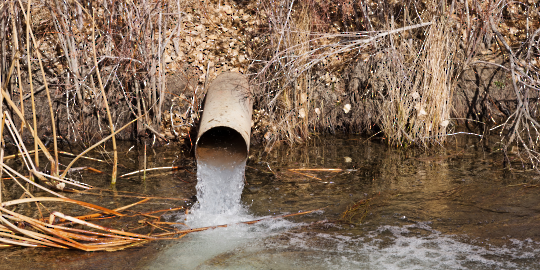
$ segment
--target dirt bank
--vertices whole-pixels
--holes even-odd
[[[33,123],[32,98],[35,102],[35,114],[38,137],[52,137],[50,105],[59,136],[70,141],[95,141],[111,133],[110,121],[116,130],[135,119],[139,119],[116,136],[121,139],[152,137],[162,141],[175,140],[190,142],[190,135],[197,126],[206,85],[221,72],[234,71],[248,75],[255,94],[253,129],[253,143],[263,143],[269,151],[275,144],[303,142],[313,134],[342,132],[380,134],[391,144],[428,146],[443,144],[450,134],[463,127],[478,135],[501,124],[504,145],[516,144],[525,149],[533,148],[536,134],[520,132],[537,128],[536,118],[539,60],[539,7],[531,1],[491,3],[472,1],[467,4],[453,1],[441,6],[439,2],[424,1],[379,3],[338,1],[334,6],[325,1],[192,1],[152,1],[94,1],[33,1],[31,7],[30,33],[24,16],[27,8],[11,0],[0,7],[2,18],[2,83],[10,77],[6,90],[14,105],[4,104],[19,123],[13,106],[23,110],[26,121]],[[112,119],[108,119],[107,102]],[[31,134],[23,132],[27,139]]]

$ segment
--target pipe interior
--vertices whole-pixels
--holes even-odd
[[[213,163],[215,165],[235,163],[243,161],[247,158],[248,151],[246,142],[239,132],[229,127],[219,126],[210,129],[200,136],[197,143],[196,150],[196,156],[198,161],[203,161],[207,163]]]

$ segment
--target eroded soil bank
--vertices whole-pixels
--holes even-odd
[[[154,138],[163,143],[171,140],[191,144],[201,112],[207,84],[223,72],[238,72],[247,75],[254,93],[253,142],[261,144],[269,150],[280,144],[304,142],[317,133],[361,133],[371,135],[380,132],[391,145],[439,145],[463,125],[470,132],[482,135],[502,131],[507,146],[513,143],[532,149],[537,134],[520,133],[536,128],[539,60],[538,40],[539,4],[529,1],[486,3],[477,1],[448,3],[424,0],[408,2],[390,1],[279,1],[189,1],[86,1],[82,4],[76,1],[9,1],[1,7],[0,81],[6,86],[5,106],[26,139],[33,138],[21,125],[20,116],[37,129],[37,136],[44,141],[51,141],[53,122],[60,139],[88,143],[104,137],[133,120],[138,120],[116,135],[120,139]]]

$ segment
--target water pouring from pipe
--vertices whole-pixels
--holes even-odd
[[[245,211],[240,203],[241,195],[244,185],[244,171],[249,149],[251,127],[252,105],[252,94],[245,76],[238,73],[223,73],[215,79],[209,87],[206,96],[196,144],[195,153],[197,161],[197,196],[198,202],[193,206],[191,214],[187,218],[187,222],[194,226],[204,226],[221,224],[239,220]]]

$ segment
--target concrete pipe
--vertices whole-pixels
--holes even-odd
[[[236,163],[236,161],[245,161],[249,150],[251,129],[253,98],[247,79],[244,75],[230,72],[219,75],[211,84],[208,88],[205,100],[196,143],[195,153],[197,160],[209,163]]]

